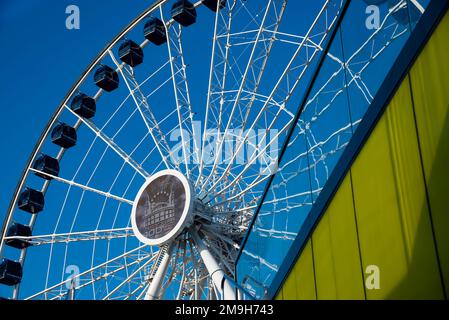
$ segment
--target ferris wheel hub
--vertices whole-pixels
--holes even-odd
[[[131,219],[133,231],[138,239],[142,242],[149,245],[162,245],[172,241],[193,224],[194,216],[193,210],[194,196],[194,190],[192,185],[186,177],[180,172],[173,170],[164,170],[148,178],[142,186],[135,199],[132,209]]]

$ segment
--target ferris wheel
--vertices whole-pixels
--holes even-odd
[[[278,166],[278,155],[294,123],[303,84],[309,80],[332,30],[345,4],[344,0],[316,0],[309,10],[314,13],[305,19],[301,28],[297,26],[298,11],[286,0],[202,0],[197,2],[160,0],[153,4],[127,27],[100,53],[75,84],[56,111],[39,139],[19,182],[4,223],[0,244],[2,296],[14,299],[148,299],[242,299],[247,293],[233,284],[236,258],[269,178],[278,172],[290,170]],[[359,76],[360,90],[369,91]],[[317,157],[317,164],[324,163],[322,155]],[[311,108],[322,90],[309,104]],[[282,204],[293,196],[286,194]]]

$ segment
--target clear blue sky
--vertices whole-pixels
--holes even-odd
[[[46,123],[77,78],[109,41],[152,2],[143,0],[97,0],[93,1],[83,0],[70,1],[62,0],[28,0],[24,1],[10,0],[0,0],[0,36],[2,40],[2,48],[0,55],[2,66],[0,85],[1,108],[2,112],[0,128],[0,147],[2,151],[2,163],[3,173],[0,182],[0,221],[4,217],[11,197],[22,171],[31,152]],[[65,27],[66,7],[71,4],[79,5],[81,12],[81,29],[69,31]]]
[[[0,0],[0,35],[3,42],[0,54],[2,65],[2,73],[0,79],[0,92],[2,112],[0,131],[0,147],[3,152],[1,159],[3,174],[0,180],[0,222],[4,219],[10,200],[29,156],[49,119],[66,94],[85,69],[104,47],[133,19],[155,1],[153,0],[56,0]],[[314,15],[303,14],[309,10],[314,13],[321,2],[291,1],[289,4],[294,28],[300,33],[311,25]],[[210,59],[210,49],[195,45],[184,49],[191,59],[186,63],[204,66],[207,76],[209,63],[203,62]],[[66,7],[72,4],[79,6],[81,13],[81,30],[67,30],[65,24],[67,16]],[[203,20],[213,20],[213,14],[202,8]],[[191,90],[191,96],[193,100],[206,94],[198,90]],[[194,85],[198,85],[201,77],[196,71],[193,80]],[[302,18],[296,21],[296,15],[301,12]],[[193,32],[189,32],[189,37],[198,36]],[[195,39],[189,38],[189,44]]]
[[[2,65],[2,77],[0,77],[0,92],[2,111],[0,130],[0,146],[4,153],[1,159],[3,174],[0,184],[0,217],[2,221],[21,173],[32,150],[49,119],[68,91],[97,54],[131,21],[151,4],[154,0],[97,0],[93,1],[83,0],[30,0],[24,1],[0,0],[0,35],[3,43],[0,58]],[[81,12],[81,30],[67,30],[65,26],[66,14],[66,7],[72,4],[78,5]],[[315,12],[314,7],[319,6],[319,2],[293,1],[289,3],[291,14],[310,11]],[[307,15],[295,23],[295,28],[304,29],[311,23],[312,16]],[[195,54],[189,57],[202,64],[202,56],[193,48]],[[190,92],[195,96],[199,92]]]
[[[2,64],[2,77],[0,77],[0,92],[2,111],[0,130],[0,146],[3,151],[2,162],[3,174],[0,180],[0,220],[3,221],[8,205],[26,162],[48,120],[78,77],[110,40],[141,12],[154,2],[151,0],[74,0],[70,1],[62,0],[0,0],[0,34],[3,42],[0,56]],[[312,21],[314,17],[306,12],[316,12],[315,7],[321,2],[290,0],[289,5],[291,14],[298,15],[301,19],[294,20],[294,27],[305,32]],[[70,31],[65,28],[66,7],[71,4],[78,5],[81,11],[81,29]],[[190,56],[193,63],[202,63],[207,67],[203,62],[203,55],[210,55],[210,51],[202,50],[192,45]],[[193,97],[204,93],[192,92]],[[195,80],[200,78],[197,73]]]

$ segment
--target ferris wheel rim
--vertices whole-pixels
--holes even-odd
[[[30,169],[33,162],[41,150],[45,140],[49,135],[51,129],[58,119],[64,109],[67,108],[67,104],[70,99],[84,82],[94,69],[108,53],[111,54],[111,50],[126,34],[128,32],[132,30],[144,19],[168,1],[169,0],[158,0],[120,32],[92,62],[82,75],[69,91],[61,104],[52,116],[37,142],[33,151],[23,172],[16,189],[8,210],[8,216],[4,221],[2,232],[0,254],[4,247],[4,238],[11,220],[14,216],[15,207],[18,201],[18,197],[25,184],[27,178],[32,170]],[[27,249],[23,249],[23,256],[20,261],[24,263]],[[233,172],[227,172],[230,178],[233,178]],[[283,109],[279,111],[289,112],[289,109]],[[61,159],[64,155],[64,150],[61,150]],[[245,192],[251,187],[249,187],[241,192]],[[235,184],[237,179],[232,180]],[[20,288],[20,283],[16,286]],[[209,179],[210,175],[205,177]],[[99,90],[100,93],[104,91]]]
[[[54,126],[68,102],[73,96],[81,85],[91,73],[94,69],[108,53],[108,51],[116,45],[123,37],[126,33],[133,29],[144,19],[162,5],[170,0],[157,0],[140,14],[116,35],[113,40],[109,42],[92,61],[78,79],[74,83],[52,115],[38,138],[21,174],[19,181],[13,193],[7,210],[7,214],[4,219],[1,231],[0,246],[0,255],[2,255],[4,249],[6,233],[11,223],[21,190],[24,188],[26,180],[30,173],[29,169],[42,149],[42,144],[49,135],[52,127]],[[24,262],[27,249],[23,249],[24,254],[20,256],[23,264]],[[20,283],[16,286],[20,287]]]

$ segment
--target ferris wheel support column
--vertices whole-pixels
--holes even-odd
[[[192,237],[197,249],[210,276],[217,290],[222,296],[224,300],[236,300],[236,296],[235,291],[231,284],[226,279],[225,274],[223,270],[216,261],[211,253],[206,246],[196,230],[191,230],[190,233]]]
[[[144,300],[156,300],[160,299],[160,290],[161,288],[170,263],[171,254],[173,250],[174,244],[173,242],[167,246],[166,251],[160,261],[160,263],[152,281],[145,296]]]

